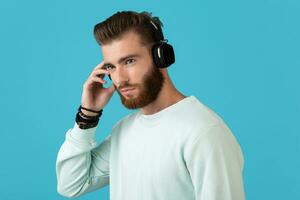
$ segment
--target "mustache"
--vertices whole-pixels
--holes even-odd
[[[115,87],[119,89],[117,90],[120,90],[124,88],[131,87],[137,87],[140,85],[138,84],[133,84],[123,83],[125,84],[121,84],[119,87]],[[116,85],[115,84],[115,86],[116,86]]]

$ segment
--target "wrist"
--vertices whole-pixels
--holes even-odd
[[[75,119],[77,123],[81,129],[86,129],[94,127],[98,125],[98,122],[101,115],[102,115],[103,109],[102,109],[99,111],[98,111],[83,107],[80,105],[78,109],[78,111],[76,115],[76,119]]]
[[[79,128],[84,129],[86,129],[94,127],[98,125],[99,120],[100,116],[90,117],[86,116],[82,113],[81,112],[77,112],[75,120],[77,123],[79,127]]]

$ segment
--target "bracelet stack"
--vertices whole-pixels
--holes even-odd
[[[97,126],[99,121],[100,116],[102,115],[103,109],[102,109],[99,111],[97,111],[83,107],[80,105],[78,109],[78,111],[76,115],[76,119],[75,120],[79,127],[79,128],[84,129],[92,128]],[[98,114],[95,116],[88,116],[84,114],[81,110],[81,109],[89,111]]]

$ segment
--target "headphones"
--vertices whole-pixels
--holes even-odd
[[[168,42],[164,37],[161,30],[157,27],[157,26],[150,18],[150,22],[154,28],[155,32],[155,36],[157,41],[153,46],[152,48],[152,52],[153,60],[155,64],[158,68],[166,68],[168,67],[175,62],[175,56],[173,48],[170,44],[166,43]]]
[[[150,18],[150,22],[154,28],[155,37],[156,41],[151,50],[154,63],[158,68],[166,68],[168,67],[175,62],[175,56],[174,51],[172,45],[168,44],[168,40],[164,39],[163,32],[162,34],[161,28],[160,30]],[[109,74],[108,76],[111,81],[111,77]]]
[[[153,60],[155,64],[158,68],[166,68],[168,67],[175,62],[175,57],[174,50],[172,46],[173,45],[168,44],[168,40],[165,40],[161,30],[158,28],[152,20],[150,20],[150,22],[154,28],[155,30],[155,36],[157,40],[157,42],[153,45],[152,50],[152,54]]]

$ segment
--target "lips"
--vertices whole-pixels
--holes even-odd
[[[130,93],[131,91],[135,89],[136,88],[124,88],[120,90],[121,93],[125,95]]]
[[[133,88],[124,88],[119,91],[124,92],[135,89]]]

